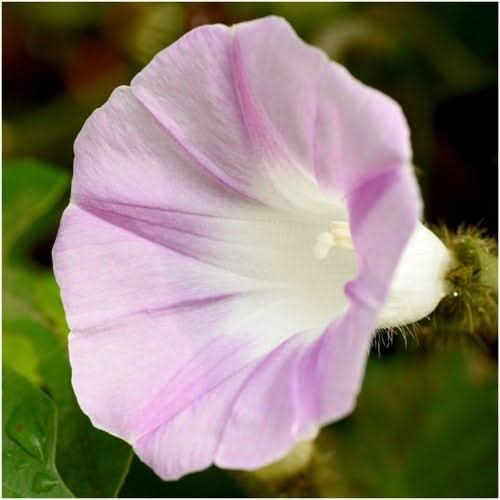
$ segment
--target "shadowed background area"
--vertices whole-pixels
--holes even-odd
[[[89,113],[105,102],[114,87],[127,83],[157,52],[200,24],[220,22],[230,24],[271,14],[285,17],[304,40],[321,48],[364,82],[387,93],[400,103],[411,126],[415,165],[425,201],[426,221],[456,228],[462,223],[479,225],[495,238],[498,232],[498,178],[497,5],[493,3],[306,3],[3,3],[3,316],[4,394],[16,386],[17,400],[4,402],[4,494],[22,493],[26,496],[64,496],[65,486],[76,496],[175,497],[239,496],[266,494],[249,486],[246,478],[213,468],[172,483],[163,483],[120,442],[92,428],[78,408],[71,391],[65,341],[67,329],[51,269],[51,250],[60,216],[69,196],[74,140]],[[358,407],[351,416],[325,430],[318,441],[324,466],[311,478],[322,496],[497,496],[497,342],[479,342],[463,337],[425,342],[411,329],[406,337],[381,335],[372,353]],[[29,453],[36,481],[26,487],[15,483],[15,453]],[[37,462],[37,454],[22,436],[30,426],[42,450],[55,446],[54,463]],[[34,407],[53,413],[59,424],[57,430],[38,418]],[[6,424],[25,414],[34,415],[22,431]]]

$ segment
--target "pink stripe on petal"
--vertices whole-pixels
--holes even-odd
[[[318,76],[327,60],[324,54],[300,40],[285,20],[277,17],[268,17],[256,22],[249,22],[236,25],[233,29],[238,48],[239,66],[244,71],[247,90],[263,111],[273,130],[273,139],[280,147],[282,156],[287,159],[289,169],[293,164],[309,174],[313,174],[313,138],[310,133],[316,117]]]
[[[200,258],[185,256],[89,213],[71,204],[64,213],[58,238],[53,250],[54,271],[60,287],[68,322],[72,329],[82,330],[136,311],[146,311],[165,310],[181,301],[198,301],[213,297],[226,296],[258,290],[259,283],[202,262]],[[203,255],[203,249],[198,246],[198,256]]]
[[[212,464],[215,451],[224,429],[225,416],[235,395],[243,382],[254,368],[254,362],[221,384],[188,407],[167,425],[162,426],[140,439],[134,446],[135,451],[142,460],[155,470],[158,475],[166,480],[174,480],[183,476],[187,473],[203,469]]]

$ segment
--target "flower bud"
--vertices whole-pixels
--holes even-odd
[[[269,465],[254,471],[255,476],[259,479],[264,481],[285,479],[294,475],[300,472],[308,466],[312,457],[314,449],[314,441],[301,441],[281,459]]]

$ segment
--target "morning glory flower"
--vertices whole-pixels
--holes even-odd
[[[418,221],[422,206],[412,168],[408,126],[398,105],[383,94],[362,84],[318,49],[304,44],[283,19],[271,17],[234,26],[208,25],[195,29],[161,52],[126,86],[117,88],[106,103],[90,116],[76,140],[71,201],[64,213],[53,252],[54,267],[70,328],[69,345],[73,385],[80,405],[95,426],[130,442],[138,456],[166,480],[216,464],[223,468],[254,469],[276,461],[299,442],[313,438],[322,424],[341,418],[353,410],[375,328],[412,322],[430,313],[446,292],[444,276],[450,259],[442,244]]]

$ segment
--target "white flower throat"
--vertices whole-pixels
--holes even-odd
[[[285,202],[275,208],[268,207],[250,208],[244,220],[225,218],[222,234],[226,251],[213,254],[214,262],[232,272],[251,280],[248,286],[267,290],[269,303],[281,304],[285,312],[276,319],[280,325],[289,321],[295,331],[315,329],[319,334],[348,306],[349,300],[345,293],[346,284],[356,278],[358,271],[357,255],[351,234],[346,203],[343,197],[322,193],[314,183],[292,177],[279,176],[275,180]],[[439,239],[420,223],[410,239],[401,257],[393,276],[386,302],[379,316],[378,327],[394,327],[417,321],[430,314],[448,291],[445,276],[451,264],[450,254]]]
[[[431,313],[448,291],[445,276],[451,265],[451,258],[448,251],[437,237],[420,223],[411,237],[395,271],[386,302],[379,316],[379,327],[388,327],[397,326],[417,321]],[[341,249],[354,251],[355,247],[352,240],[348,222],[344,221],[332,221],[330,225],[330,230],[319,233],[312,248],[312,252],[315,258],[321,260],[335,257],[331,255],[333,249]]]

